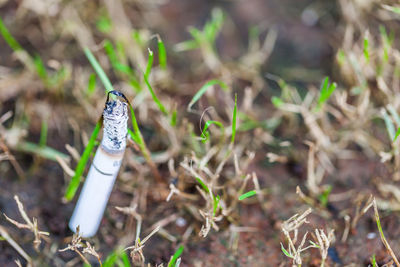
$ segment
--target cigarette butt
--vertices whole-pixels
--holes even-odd
[[[107,102],[103,113],[104,123],[103,138],[101,144],[97,150],[88,174],[69,224],[70,229],[75,232],[78,226],[82,237],[91,237],[96,234],[101,222],[103,215],[105,209],[122,161],[126,145],[127,125],[127,104],[118,100]]]
[[[122,161],[123,154],[116,155],[112,155],[106,152],[99,146],[82,190],[69,224],[70,229],[75,232],[78,225],[80,229],[81,236],[86,237],[90,237],[96,234],[102,218],[105,209]]]

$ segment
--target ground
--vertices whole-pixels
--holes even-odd
[[[94,266],[159,266],[175,266],[170,257],[183,247],[180,266],[374,266],[395,266],[400,249],[399,236],[399,141],[395,138],[400,122],[398,39],[394,35],[399,24],[399,8],[390,1],[296,1],[260,0],[218,1],[156,0],[72,1],[0,0],[0,242],[0,266],[30,265],[37,266],[82,266],[85,260]],[[128,120],[132,130],[122,165],[97,235],[79,242],[67,226],[80,191],[71,199],[66,199],[65,193],[72,176],[77,173],[80,158],[91,139],[91,134],[102,112],[106,98],[104,80],[87,56],[93,54],[115,90],[123,92],[132,104],[140,131]],[[305,213],[310,207],[312,212],[305,219],[289,220],[293,215]],[[295,253],[307,231],[304,247],[312,246],[299,254]],[[91,153],[83,171],[83,181],[93,157]],[[76,241],[79,247],[61,251]],[[143,239],[159,226],[159,230],[148,239]],[[383,243],[378,221],[388,244]],[[96,252],[88,252],[87,240]],[[243,199],[243,194],[254,191],[252,196]],[[23,211],[18,207],[16,196],[23,205]],[[35,238],[42,241],[35,249]],[[22,217],[26,211],[30,224]],[[38,229],[50,235],[38,234]],[[93,140],[101,141],[101,134]]]

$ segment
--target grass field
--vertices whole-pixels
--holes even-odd
[[[0,0],[0,212],[0,266],[311,266],[400,266],[400,214],[400,55],[398,34],[400,7],[395,1],[318,1],[258,0],[236,1],[152,0],[74,1]],[[100,119],[108,91],[121,91],[130,103],[127,147],[119,174],[96,237],[84,239],[68,230],[68,222],[102,134]]]

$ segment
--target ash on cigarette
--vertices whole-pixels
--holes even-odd
[[[124,150],[126,146],[127,124],[128,117],[127,110],[127,104],[118,100],[112,100],[107,102],[103,114],[103,118],[104,132],[102,141],[101,145],[106,151],[112,153],[116,153],[120,152]]]

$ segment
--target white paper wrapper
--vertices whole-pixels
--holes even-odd
[[[103,112],[104,124],[104,130],[102,142],[96,153],[90,169],[69,224],[70,229],[75,232],[78,225],[79,225],[81,235],[84,237],[90,237],[96,234],[99,226],[121,164],[126,145],[127,125],[127,105],[119,100],[108,102]]]

